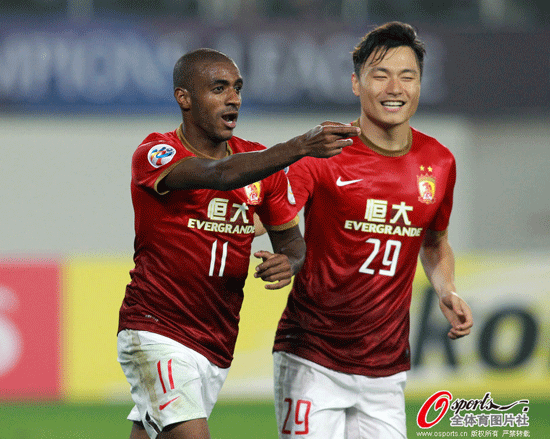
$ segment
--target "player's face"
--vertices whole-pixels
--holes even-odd
[[[190,93],[191,105],[191,113],[194,125],[208,137],[215,142],[221,142],[231,138],[237,122],[239,109],[241,105],[241,92],[243,81],[237,66],[232,61],[222,61],[209,64],[205,63],[199,66],[198,73],[193,82],[193,89]]]
[[[401,125],[408,125],[410,119],[417,110],[420,93],[420,69],[414,52],[408,45],[389,49],[382,60],[376,60],[376,51],[371,54],[363,66],[359,77],[354,73],[352,77],[352,86],[354,94],[360,98],[363,115],[371,122],[386,129]]]

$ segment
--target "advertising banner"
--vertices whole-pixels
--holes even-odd
[[[440,311],[435,295],[420,272],[411,311],[411,335],[412,369],[408,386],[409,394],[422,397],[431,391],[441,390],[443,384],[446,390],[459,392],[464,396],[482,396],[488,391],[514,395],[521,394],[526,397],[546,397],[550,395],[550,343],[550,286],[549,279],[550,255],[543,253],[500,253],[496,254],[473,254],[458,260],[456,278],[457,292],[466,299],[472,310],[474,318],[474,326],[470,335],[460,340],[452,341],[447,338],[448,326]]]
[[[457,263],[457,287],[472,308],[475,323],[469,336],[457,341],[451,341],[446,336],[449,327],[441,317],[435,294],[422,279],[418,286],[420,294],[413,303],[412,318],[414,329],[412,337],[413,368],[408,375],[407,392],[408,398],[423,402],[416,416],[417,436],[442,437],[532,437],[531,429],[545,429],[547,415],[543,408],[550,395],[549,331],[550,327],[550,288],[549,277],[550,257],[547,253],[531,254],[500,254],[486,255],[472,254]]]
[[[115,401],[121,399],[129,400],[129,386],[117,361],[117,342],[118,312],[123,299],[126,285],[130,280],[129,271],[133,266],[131,257],[103,257],[83,256],[67,258],[65,269],[65,281],[68,294],[64,303],[64,322],[62,330],[64,341],[63,360],[63,384],[62,393],[65,398],[72,401]]]
[[[60,273],[60,265],[56,261],[26,260],[12,259],[14,260],[0,260],[0,400],[52,400],[60,398],[61,371],[60,352],[60,300],[61,296]]]
[[[464,254],[457,258],[456,275],[457,292],[471,305],[475,323],[470,336],[454,341],[447,339],[448,325],[442,316],[435,296],[420,268],[415,279],[411,309],[411,350],[412,370],[408,372],[407,397],[428,402],[433,395],[440,399],[487,400],[493,397],[522,400],[550,398],[550,345],[550,313],[548,271],[550,256],[542,253]],[[116,337],[119,309],[133,263],[129,256],[91,256],[71,258],[61,264],[45,261],[1,262],[0,267],[0,399],[49,399],[62,397],[68,400],[95,401],[129,401],[129,386],[116,360]],[[272,398],[272,343],[278,320],[286,303],[289,288],[275,291],[266,290],[262,281],[250,275],[247,281],[234,362],[219,398]],[[257,261],[251,261],[250,274],[254,269]],[[59,279],[63,279],[63,296],[62,291]]]
[[[63,22],[2,23],[0,34],[0,111],[111,113],[172,112],[177,109],[172,93],[172,71],[176,60],[187,51],[201,47],[211,47],[227,54],[236,61],[244,78],[243,99],[244,108],[271,110],[325,111],[344,110],[357,107],[357,99],[351,91],[352,62],[350,53],[363,35],[372,28],[368,22],[360,26],[341,23],[329,25],[313,22],[303,24],[293,21],[267,22],[253,29],[233,26],[210,27],[196,21],[185,20],[175,23],[162,20],[162,26],[153,21],[145,28],[140,22],[120,21],[96,21],[75,27]],[[456,31],[445,27],[419,26],[419,32],[427,47],[422,83],[421,110],[469,114],[487,114],[514,111],[537,111],[550,109],[550,34],[547,30],[518,32]],[[514,56],[521,50],[521,57]]]

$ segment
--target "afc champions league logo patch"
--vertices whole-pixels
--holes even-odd
[[[419,192],[418,200],[423,203],[427,204],[431,204],[435,203],[436,199],[435,198],[436,182],[435,178],[432,173],[433,169],[430,165],[426,169],[424,166],[420,166],[420,170],[423,171],[428,170],[428,173],[424,174],[417,175],[417,184]]]
[[[151,165],[156,168],[160,167],[170,162],[175,155],[176,151],[172,146],[165,144],[159,144],[152,147],[149,151],[147,155],[148,160]]]
[[[247,199],[246,203],[249,205],[256,205],[260,204],[262,195],[261,186],[261,182],[256,182],[244,187],[245,192],[247,197]]]

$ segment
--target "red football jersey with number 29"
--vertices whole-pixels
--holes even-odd
[[[305,158],[291,165],[288,176],[298,207],[304,205],[307,251],[305,265],[296,277],[289,299],[278,328],[274,349],[290,352],[337,371],[370,376],[387,376],[410,368],[409,327],[409,311],[413,281],[420,248],[426,229],[441,231],[447,228],[451,211],[456,174],[455,160],[451,152],[437,141],[413,129],[408,147],[402,151],[390,154],[373,145],[363,136],[354,138],[354,144],[344,148],[342,153],[330,159]]]

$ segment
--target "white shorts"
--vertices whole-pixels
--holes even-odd
[[[275,407],[279,438],[329,439],[354,439],[365,438],[402,439],[406,438],[406,422],[404,392],[406,380],[406,372],[401,372],[389,377],[374,378],[337,372],[289,353],[274,352],[274,383]]]
[[[172,424],[200,418],[208,418],[216,402],[229,370],[213,365],[201,354],[169,338],[146,331],[124,330],[118,334],[118,360],[131,387],[131,394],[135,405],[127,418],[132,421],[142,422],[149,436],[153,439],[167,426]]]

